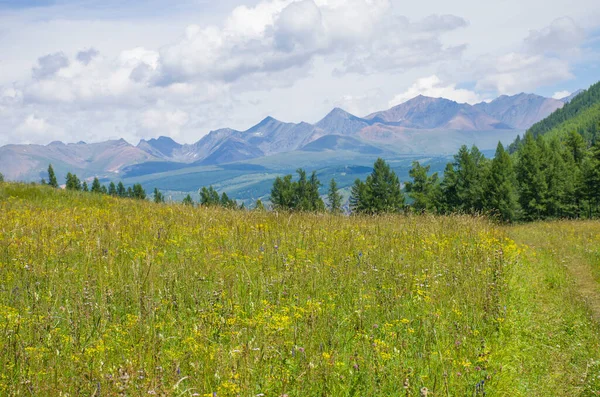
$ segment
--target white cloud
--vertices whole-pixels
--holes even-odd
[[[453,100],[460,103],[467,103],[474,104],[484,101],[484,98],[475,92],[464,89],[456,88],[456,84],[449,83],[445,83],[436,75],[431,76],[419,79],[405,91],[395,96],[389,103],[389,108],[407,101],[419,95],[422,95],[436,98],[440,97]]]
[[[181,128],[190,120],[188,113],[178,109],[173,110],[155,109],[149,109],[142,113],[140,120],[141,129],[138,133],[141,139],[149,135],[154,136],[160,135],[169,136],[173,138],[179,138]],[[139,134],[141,131],[144,135]]]
[[[546,53],[555,54],[563,52],[569,52],[578,48],[583,42],[586,36],[585,32],[571,17],[561,17],[553,21],[547,26],[540,30],[532,30],[524,41],[527,50],[535,54],[542,54]]]
[[[571,92],[569,91],[558,91],[553,94],[552,98],[557,99],[559,100],[567,97],[571,95]]]

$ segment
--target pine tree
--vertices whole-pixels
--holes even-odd
[[[367,205],[368,209],[367,212],[376,214],[390,212],[400,212],[404,207],[405,198],[402,192],[399,180],[396,174],[391,169],[389,165],[382,159],[378,158],[374,165],[373,172],[367,178],[365,183],[367,192]]]
[[[419,162],[414,161],[408,175],[414,180],[411,182],[406,182],[406,191],[413,200],[412,207],[416,212],[423,212],[427,211],[432,212],[437,212],[440,210],[441,190],[437,173],[429,176],[430,166],[421,166]]]
[[[354,183],[351,189],[351,194],[349,200],[349,205],[352,213],[359,214],[363,214],[369,212],[369,203],[370,199],[366,184],[357,178]]]
[[[108,190],[106,186],[104,185],[102,185],[101,188],[101,193],[105,195],[109,194],[108,193]]]
[[[287,210],[295,208],[295,198],[296,194],[294,185],[292,182],[292,175],[287,175],[282,178],[281,177],[277,177],[273,185],[271,192],[271,201],[275,209],[287,209]]]
[[[332,178],[329,185],[328,196],[328,200],[330,211],[333,213],[340,213],[342,208],[342,196],[338,190],[337,184],[333,178]]]
[[[223,192],[220,199],[220,204],[222,207],[229,208],[233,209],[237,207],[237,203],[233,200],[230,199],[228,195],[224,192]]]
[[[95,177],[92,184],[91,191],[93,193],[102,193],[102,187],[97,177]]]
[[[523,211],[525,219],[530,220],[541,219],[545,213],[545,203],[547,191],[547,184],[542,169],[540,149],[532,134],[526,133],[523,144],[519,153],[519,158],[516,169],[519,193],[519,201]]]
[[[82,190],[85,192],[89,192],[89,188],[87,183],[85,180],[82,185]]]
[[[315,211],[320,212],[325,210],[325,205],[319,193],[319,189],[321,185],[320,181],[318,180],[316,172],[313,171],[309,180],[308,185],[308,199],[310,204],[309,211]]]
[[[120,181],[117,186],[117,195],[120,197],[127,197],[127,192],[122,182]]]
[[[115,184],[112,180],[109,185],[108,192],[109,195],[113,196],[117,196],[117,189]]]
[[[202,188],[200,194],[200,205],[205,206],[211,206],[220,205],[220,198],[218,193],[211,185],[208,189],[205,187]]]
[[[164,203],[165,201],[164,195],[157,189],[159,188],[155,188],[153,194],[153,199],[155,203]]]
[[[263,200],[258,199],[256,202],[254,210],[255,209],[257,211],[264,211],[266,210],[264,205],[262,201]]]
[[[511,222],[517,219],[518,213],[518,195],[516,185],[516,177],[510,156],[505,150],[502,144],[499,141],[496,151],[495,156],[491,163],[490,173],[487,182],[485,192],[485,209],[498,214],[501,219],[506,222]]]
[[[68,172],[66,178],[66,188],[67,190],[71,190],[78,191],[82,189],[81,182],[77,176]]]
[[[132,197],[139,200],[145,200],[147,196],[146,193],[141,184],[133,184]]]
[[[134,194],[133,190],[131,186],[130,185],[127,189],[126,196],[124,197],[130,198],[134,198]]]
[[[55,173],[51,164],[50,164],[48,168],[48,172],[49,180],[48,185],[54,188],[58,188],[58,184],[57,179]]]
[[[600,140],[598,140],[590,150],[589,155],[585,162],[583,169],[583,180],[585,197],[588,202],[588,217],[591,218],[599,213],[600,207]]]
[[[182,203],[185,205],[192,206],[194,206],[194,203],[192,198],[190,194],[189,194],[184,198]]]

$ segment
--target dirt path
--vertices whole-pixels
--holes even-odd
[[[595,280],[589,265],[579,258],[569,257],[565,265],[570,272],[578,288],[579,292],[589,308],[595,321],[600,323],[600,286],[596,280]]]

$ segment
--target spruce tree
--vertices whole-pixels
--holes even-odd
[[[308,185],[308,198],[310,205],[308,211],[316,211],[320,212],[325,210],[325,205],[319,193],[319,189],[321,185],[320,181],[318,180],[317,175],[315,171],[313,171],[309,180]]]
[[[139,200],[145,200],[147,196],[146,193],[141,184],[133,184],[132,197]]]
[[[108,194],[112,196],[116,196],[118,195],[116,186],[114,182],[112,180],[109,185],[108,192]]]
[[[82,190],[85,192],[89,192],[89,188],[87,183],[85,180],[82,185]]]
[[[590,150],[588,158],[585,161],[583,175],[583,180],[585,197],[588,203],[588,217],[591,218],[599,214],[600,206],[600,140],[598,140]]]
[[[153,194],[153,199],[155,203],[164,203],[165,201],[164,195],[157,189],[159,188],[155,188]]]
[[[282,178],[281,177],[277,177],[272,187],[270,199],[275,209],[293,209],[295,206],[296,190],[294,185],[292,182],[292,175],[287,175]]]
[[[184,205],[193,206],[194,204],[193,200],[190,194],[188,194],[183,200],[182,202]]]
[[[48,176],[49,178],[48,185],[54,188],[58,188],[58,184],[57,179],[55,173],[51,164],[50,164],[48,168]]]
[[[373,172],[367,178],[365,183],[367,192],[367,205],[368,209],[367,212],[376,214],[390,212],[400,212],[404,207],[405,198],[401,190],[400,182],[395,172],[391,170],[390,166],[382,159],[378,158],[374,165]]]
[[[92,184],[91,191],[93,193],[102,193],[102,187],[97,177],[95,177]]]
[[[70,174],[72,173],[68,172],[66,178],[66,188],[67,190],[71,190],[78,191],[82,189],[81,181],[79,179],[75,174]]]
[[[200,194],[200,205],[205,206],[210,206],[219,205],[220,203],[220,198],[218,193],[211,185],[208,189],[205,187],[202,188]]]
[[[369,203],[370,199],[366,184],[357,178],[352,186],[349,201],[349,205],[352,213],[359,214],[363,214],[369,212]]]
[[[330,211],[333,213],[340,213],[342,208],[342,195],[339,193],[336,181],[332,178],[329,185],[328,196],[328,200]]]
[[[516,169],[519,193],[519,200],[525,219],[529,220],[533,220],[542,218],[545,212],[545,203],[547,191],[547,183],[542,169],[540,149],[535,139],[532,134],[527,133],[524,138],[522,146],[519,152],[519,157]]]
[[[108,190],[106,186],[104,185],[102,185],[101,188],[101,193],[106,195],[108,194]]]
[[[133,190],[131,186],[130,186],[127,188],[126,195],[125,197],[130,198],[134,198],[134,195]]]
[[[235,200],[230,199],[226,192],[223,192],[220,199],[220,204],[222,207],[229,208],[233,209],[237,207],[237,202],[236,204]]]
[[[506,152],[502,144],[499,141],[494,158],[492,161],[489,176],[487,180],[485,192],[485,209],[496,213],[504,222],[511,222],[517,219],[518,213],[518,196],[516,184],[516,177],[510,155]]]
[[[437,173],[429,176],[430,166],[423,166],[416,160],[412,165],[409,175],[413,180],[406,183],[406,191],[411,199],[413,199],[412,208],[418,212],[423,212],[427,211],[431,212],[435,212],[439,211],[441,196],[440,186]]]
[[[262,201],[263,200],[258,199],[255,204],[255,208],[253,208],[257,211],[264,211],[266,210],[264,205]]]
[[[120,197],[127,197],[127,192],[122,182],[120,181],[117,186],[117,195]]]

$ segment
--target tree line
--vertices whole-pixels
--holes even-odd
[[[144,200],[148,197],[141,184],[136,184],[126,188],[122,182],[115,184],[112,180],[108,186],[102,185],[96,176],[93,180],[90,187],[86,181],[81,181],[76,174],[68,172],[66,176],[65,187],[66,190],[88,192],[108,195],[116,197]],[[42,185],[47,185],[54,188],[59,188],[59,184],[51,163],[48,168],[48,182],[44,179],[40,180]],[[155,188],[154,195],[155,202],[164,202],[164,196]]]

